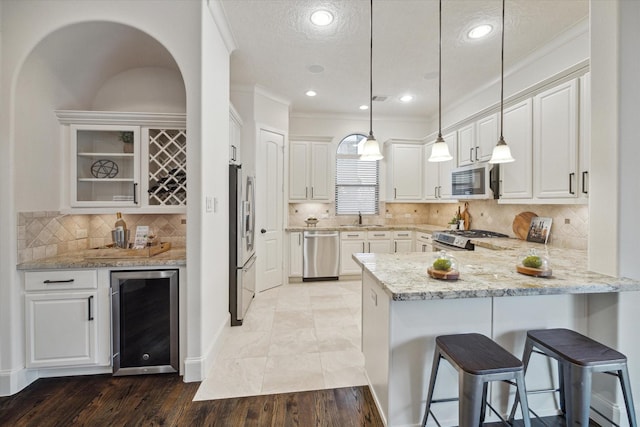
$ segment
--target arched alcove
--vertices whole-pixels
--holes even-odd
[[[15,149],[16,169],[15,178],[16,210],[21,211],[59,210],[61,203],[61,189],[68,184],[60,170],[68,153],[67,148],[61,137],[54,110],[90,110],[164,112],[186,113],[186,97],[184,80],[176,61],[164,46],[146,33],[132,27],[112,22],[84,22],[64,27],[48,35],[34,48],[24,62],[17,79],[15,113]]]

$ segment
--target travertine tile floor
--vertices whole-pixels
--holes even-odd
[[[241,327],[231,328],[211,371],[198,390],[194,400],[204,400],[365,385],[364,359],[360,349],[361,309],[361,281],[327,281],[289,284],[257,294]]]

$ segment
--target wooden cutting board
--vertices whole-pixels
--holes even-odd
[[[522,212],[516,215],[513,222],[512,227],[514,233],[518,238],[522,240],[526,240],[529,229],[531,223],[531,219],[538,216],[538,215],[532,212]]]

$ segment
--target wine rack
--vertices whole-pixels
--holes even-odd
[[[148,187],[149,199],[149,205],[164,206],[186,206],[187,189],[186,176],[186,131],[182,129],[149,129],[149,183]]]

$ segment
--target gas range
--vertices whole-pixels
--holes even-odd
[[[434,232],[432,238],[434,249],[465,250],[474,250],[475,246],[471,241],[472,239],[483,238],[499,237],[503,238],[508,236],[504,234],[483,230],[446,230],[439,232]]]

